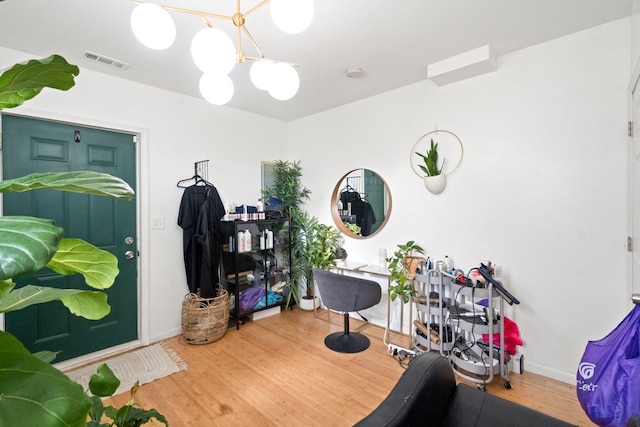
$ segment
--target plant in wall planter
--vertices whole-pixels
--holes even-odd
[[[439,166],[438,149],[438,144],[432,138],[430,141],[430,146],[427,150],[426,155],[416,151],[415,154],[422,158],[424,164],[420,164],[419,168],[425,173],[424,180],[425,187],[434,194],[438,194],[442,192],[446,185],[446,175],[441,172],[444,165],[445,160],[444,158]]]
[[[397,248],[391,257],[387,259],[391,283],[389,287],[391,299],[394,302],[399,297],[403,303],[408,303],[411,297],[415,296],[417,292],[413,285],[413,279],[415,275],[416,268],[420,261],[425,261],[424,257],[417,255],[419,254],[424,255],[424,249],[412,240],[404,244],[398,244]]]

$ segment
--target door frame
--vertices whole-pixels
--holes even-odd
[[[35,110],[20,107],[19,111],[1,112],[5,115],[11,115],[39,120],[45,120],[118,132],[130,133],[137,136],[136,159],[136,222],[137,244],[136,249],[139,255],[137,259],[137,283],[138,305],[137,311],[138,323],[138,339],[130,342],[75,358],[64,361],[54,365],[61,370],[73,368],[108,356],[142,346],[150,344],[150,271],[148,251],[150,244],[149,204],[147,200],[149,193],[149,177],[148,129],[127,124],[108,122],[86,117],[70,116],[47,111]],[[5,330],[4,315],[0,313],[0,329]],[[0,148],[0,178],[3,174],[2,167],[2,151]],[[0,196],[0,212],[2,209],[2,200]]]

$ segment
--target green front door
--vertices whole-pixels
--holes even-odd
[[[100,321],[91,321],[72,315],[58,302],[36,305],[20,311],[7,313],[5,317],[6,330],[14,335],[32,352],[45,350],[60,351],[57,362],[93,352],[137,339],[137,299],[136,202],[50,190],[39,190],[22,193],[5,194],[3,198],[3,215],[25,215],[52,219],[63,228],[65,237],[80,238],[116,255],[120,272],[114,284],[107,292],[111,313]],[[8,115],[2,115],[2,165],[3,179],[10,179],[36,172],[59,172],[85,170],[108,173],[123,179],[135,190],[136,178],[135,145],[131,134],[123,133]],[[46,269],[33,276],[14,278],[18,287],[30,284],[62,288],[75,288],[88,289],[81,275],[63,276]]]

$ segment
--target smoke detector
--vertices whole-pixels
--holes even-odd
[[[364,74],[364,70],[360,67],[351,67],[347,69],[345,73],[347,77],[352,78],[356,78],[360,77]]]

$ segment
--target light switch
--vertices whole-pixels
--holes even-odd
[[[155,216],[157,217],[152,217],[151,222],[151,229],[153,230],[157,230],[164,229],[165,227],[165,218],[162,216]]]

